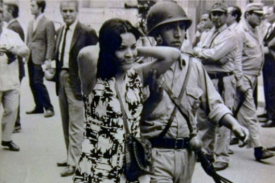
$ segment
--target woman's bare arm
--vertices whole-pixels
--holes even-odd
[[[97,69],[97,65],[99,52],[99,46],[97,45],[93,45],[95,46],[89,46],[82,49],[81,50],[79,53],[78,57],[79,75],[81,82],[82,91],[84,95],[89,95],[93,88],[96,82]]]
[[[139,65],[135,67],[135,70],[141,74],[142,74],[143,80],[144,81],[146,81],[147,77],[149,76],[152,69],[157,71],[157,77],[162,74],[166,72],[171,66],[174,62],[180,58],[180,52],[178,49],[170,47],[158,46],[154,47],[144,47],[138,48],[138,52],[139,56],[149,57],[153,57],[157,59],[156,60],[152,62]]]

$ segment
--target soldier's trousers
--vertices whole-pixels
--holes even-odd
[[[210,122],[209,122],[207,117],[204,112],[205,111],[199,110],[198,113],[198,130],[199,130],[198,134],[201,139],[203,143],[203,150],[206,154],[214,156],[215,154],[215,161],[224,162],[229,162],[229,156],[228,152],[229,150],[230,134],[230,130],[225,127],[219,127],[215,126]],[[220,94],[225,104],[228,108],[232,110],[234,105],[234,100],[236,92],[235,87],[234,80],[234,76],[233,75],[229,76],[223,77],[223,87],[224,87]],[[212,81],[218,92],[219,90],[219,80],[217,79],[212,79]]]
[[[155,174],[151,176],[151,180],[150,183],[191,183],[195,165],[196,161],[195,154],[193,151],[186,149],[171,149],[157,148],[153,148],[152,152],[154,163],[155,170]]]
[[[257,121],[256,107],[253,96],[253,92],[255,88],[257,77],[255,76],[251,76],[245,75],[243,81],[244,79],[244,85],[249,86],[249,88],[244,96],[244,100],[243,101],[240,109],[237,115],[237,118],[238,122],[249,130],[249,138],[247,146],[248,148],[261,146],[260,135],[260,130],[258,120]],[[236,98],[235,107],[235,109],[238,105],[242,94],[239,91],[238,94]]]

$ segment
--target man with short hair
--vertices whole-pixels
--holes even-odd
[[[211,120],[213,126],[219,125],[223,125],[231,129],[239,137],[246,138],[247,130],[239,125],[237,121],[233,118],[231,111],[225,106],[220,96],[217,92],[204,68],[198,59],[193,58],[186,54],[182,54],[180,59],[174,63],[171,67],[162,77],[160,85],[164,86],[164,88],[169,88],[174,95],[178,97],[184,84],[184,80],[188,79],[182,98],[179,102],[183,107],[187,117],[177,110],[174,114],[175,105],[171,99],[172,96],[166,92],[168,90],[151,90],[150,96],[144,104],[144,120],[141,124],[141,130],[143,137],[148,138],[153,146],[152,153],[155,170],[155,174],[151,176],[151,182],[188,183],[192,182],[192,177],[196,160],[195,153],[189,148],[189,144],[196,132],[196,122],[197,110],[201,107]],[[155,4],[149,11],[147,20],[148,34],[156,39],[157,45],[174,47],[180,49],[184,39],[187,30],[190,26],[192,22],[187,16],[184,10],[176,2],[164,1]],[[169,127],[165,133],[163,131],[169,123]],[[186,75],[190,66],[189,76]]]
[[[27,44],[31,52],[28,63],[29,78],[30,86],[34,99],[35,104],[35,108],[31,111],[27,111],[26,114],[35,114],[44,113],[44,117],[52,117],[54,114],[54,108],[51,103],[49,95],[46,87],[43,82],[44,74],[42,67],[43,64],[50,62],[53,58],[54,52],[55,34],[55,30],[54,25],[52,21],[45,17],[44,12],[47,3],[43,0],[31,0],[31,12],[35,19],[30,22],[29,24],[27,38]]]
[[[226,25],[227,15],[227,6],[223,3],[219,2],[212,5],[210,16],[214,26],[207,34],[204,40],[201,40],[197,47],[194,48],[194,54],[198,57],[202,59],[202,62],[205,68],[217,90],[222,97],[225,104],[232,111],[234,106],[235,86],[233,84],[235,77],[235,71],[236,57],[239,57],[238,61],[241,62],[241,52],[237,52],[237,38],[234,32],[230,31]],[[229,164],[229,153],[228,155],[230,138],[230,131],[224,127],[213,128],[208,121],[207,117],[201,112],[198,119],[198,126],[199,134],[203,142],[203,146],[208,156],[214,159],[213,167],[217,170],[223,170],[227,168]]]
[[[4,105],[3,106],[3,117],[0,117],[0,122],[2,119],[2,140],[1,145],[8,148],[8,150],[15,151],[19,151],[20,149],[11,139],[12,134],[17,114],[18,109],[19,97],[19,88],[20,84],[19,77],[18,61],[17,56],[24,57],[28,57],[29,53],[29,49],[21,39],[18,34],[13,31],[9,30],[10,29],[3,28],[3,11],[4,10],[0,9],[0,65],[1,63],[0,72],[0,106]]]
[[[253,92],[257,83],[257,79],[261,72],[264,61],[263,45],[262,41],[262,37],[258,27],[261,23],[263,14],[263,4],[259,3],[251,3],[246,6],[244,17],[244,21],[241,22],[237,29],[237,33],[241,36],[239,37],[243,44],[242,59],[243,84],[244,88],[247,88],[244,94],[243,99],[239,98],[240,108],[237,115],[239,122],[243,125],[248,128],[250,134],[247,146],[249,148],[254,147],[254,156],[257,161],[264,159],[270,158],[274,156],[274,154],[263,148],[260,138],[260,131],[257,118],[255,102],[254,103]]]
[[[65,25],[60,28],[57,32],[57,38],[55,54],[57,78],[56,79],[56,86],[57,94],[59,97],[59,102],[63,129],[67,152],[67,158],[66,162],[57,163],[58,166],[63,166],[67,167],[61,173],[62,177],[73,175],[77,164],[81,154],[81,145],[83,140],[84,126],[83,100],[82,96],[80,79],[78,72],[78,63],[77,58],[80,50],[84,47],[91,45],[96,45],[98,41],[98,38],[95,31],[91,28],[79,22],[77,18],[79,5],[77,0],[69,0],[60,2],[60,12],[63,18]]]
[[[195,47],[200,41],[204,39],[208,31],[212,29],[213,25],[212,21],[210,20],[210,16],[209,12],[206,12],[202,14],[200,23],[197,26],[197,30],[195,36],[193,40],[193,47]]]
[[[19,15],[19,8],[17,4],[5,2],[3,8],[3,15],[4,21],[8,23],[7,26],[8,29],[12,30],[17,33],[18,33],[22,41],[24,41],[24,32],[22,27],[18,21],[17,19]],[[18,57],[19,67],[19,77],[20,83],[25,75],[24,62],[22,58],[20,57]],[[15,124],[14,132],[16,133],[20,132],[21,128],[20,115],[20,98],[19,101],[18,112]]]

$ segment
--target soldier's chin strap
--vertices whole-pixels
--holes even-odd
[[[205,155],[202,151],[201,148],[196,147],[192,147],[192,143],[189,144],[191,150],[192,149],[195,152],[200,160],[201,164],[201,165],[206,173],[214,179],[215,183],[234,183],[232,182],[216,173],[216,172],[211,162],[207,159]],[[166,92],[172,101],[175,105],[175,108],[172,114],[173,117],[175,116],[175,112],[177,108],[179,111],[185,119],[190,132],[190,143],[192,140],[192,138],[197,138],[192,125],[189,119],[188,114],[183,106],[180,102],[184,92],[181,92],[180,96],[179,98],[175,96],[170,88],[164,83],[162,87]],[[183,86],[184,90],[186,88],[187,82],[188,82],[191,68],[191,63],[192,63],[191,59],[188,60],[190,60],[187,72]],[[161,134],[162,138],[163,137],[170,127],[172,122],[172,120],[170,120],[172,117],[170,117],[168,124]]]

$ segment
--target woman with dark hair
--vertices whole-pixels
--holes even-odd
[[[96,47],[87,47],[82,50],[79,55],[79,70],[85,102],[85,123],[86,125],[82,149],[82,153],[74,178],[74,182],[105,183],[116,183],[127,182],[122,170],[123,168],[125,132],[121,107],[125,108],[128,125],[132,134],[138,137],[140,136],[140,130],[139,126],[140,120],[140,116],[143,106],[143,97],[142,88],[146,85],[152,70],[157,70],[157,77],[162,74],[180,57],[180,53],[177,49],[165,47],[147,47],[137,48],[136,43],[140,35],[139,31],[126,20],[118,19],[112,19],[105,22],[101,28],[99,34],[99,49]],[[137,61],[144,57],[154,57],[155,61],[143,64],[136,64]],[[150,180],[144,176],[139,178],[139,181],[143,183]],[[118,91],[122,99],[123,105],[118,98]]]

